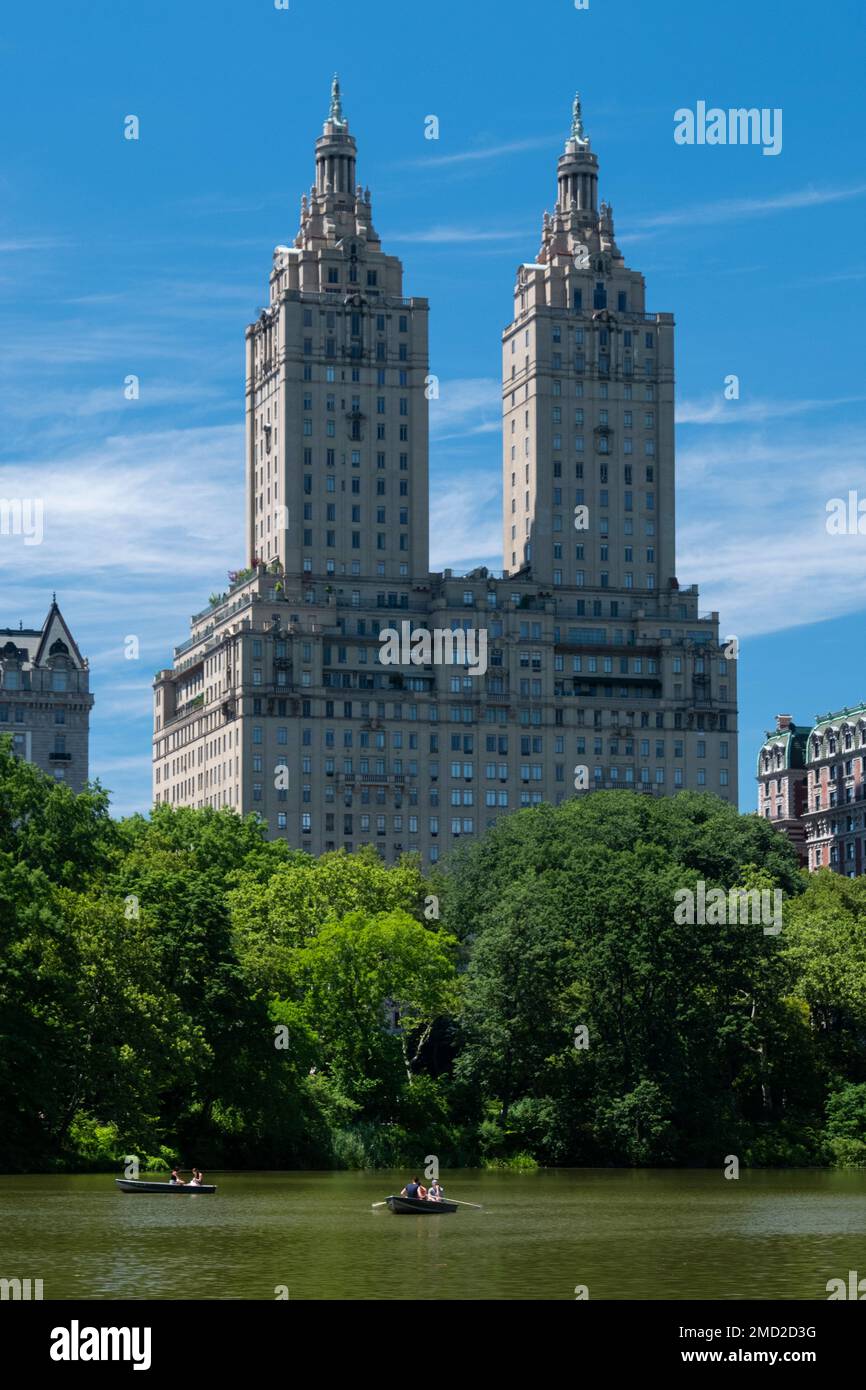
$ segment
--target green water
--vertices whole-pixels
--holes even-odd
[[[743,1173],[739,1180],[725,1180],[721,1172],[561,1170],[526,1174],[459,1172],[445,1175],[447,1194],[484,1205],[437,1218],[398,1217],[370,1205],[402,1186],[407,1174],[351,1173],[207,1174],[220,1188],[214,1197],[122,1195],[109,1175],[0,1177],[0,1277],[43,1278],[45,1299],[274,1299],[283,1285],[292,1299],[461,1299],[572,1300],[577,1285],[587,1285],[590,1299],[827,1299],[826,1281],[866,1271],[866,1173],[801,1170]]]

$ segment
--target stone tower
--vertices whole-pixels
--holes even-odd
[[[513,574],[528,566],[536,580],[555,586],[576,586],[627,601],[669,589],[675,572],[673,315],[646,312],[643,275],[627,268],[615,241],[612,208],[597,202],[598,160],[584,131],[579,99],[575,98],[571,134],[558,161],[557,200],[552,214],[544,213],[541,245],[535,261],[519,266],[514,292],[514,319],[503,332],[503,552],[506,571]]]
[[[428,575],[428,301],[404,298],[402,262],[384,252],[373,224],[370,191],[356,183],[356,142],[343,115],[339,83],[334,77],[329,114],[315,148],[315,182],[301,200],[300,226],[293,246],[276,246],[270,281],[270,304],[246,331],[247,562],[280,560],[288,576],[302,582],[359,578],[412,581]]]

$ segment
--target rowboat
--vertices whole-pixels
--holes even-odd
[[[155,1194],[167,1193],[212,1194],[216,1192],[216,1185],[171,1184],[173,1183],[125,1179],[115,1179],[116,1184],[122,1192],[141,1192]]]
[[[457,1211],[457,1204],[443,1199],[438,1201],[429,1201],[425,1199],[411,1198],[391,1195],[386,1199],[388,1208],[395,1214],[410,1214],[426,1216],[433,1216],[453,1213]]]

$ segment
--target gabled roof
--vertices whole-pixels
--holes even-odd
[[[70,657],[82,669],[84,662],[76,643],[61,613],[55,597],[53,599],[42,630],[42,638],[34,659],[34,664],[42,664],[51,654],[51,648],[56,641],[62,641],[68,649]]]
[[[71,660],[81,669],[85,668],[84,660],[56,602],[56,597],[52,601],[42,629],[18,628],[0,628],[0,653],[8,642],[13,643],[17,649],[25,652],[27,661],[34,665],[42,665],[51,654],[51,647],[59,641],[65,644]]]

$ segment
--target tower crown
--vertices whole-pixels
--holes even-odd
[[[330,108],[328,116],[323,126],[323,132],[316,142],[316,193],[322,196],[331,197],[334,205],[347,205],[354,201],[356,189],[355,178],[357,149],[355,139],[349,132],[348,122],[343,115],[341,91],[337,74],[332,79]]]
[[[596,217],[597,206],[598,158],[591,150],[589,137],[584,132],[580,95],[576,94],[573,102],[571,132],[558,163],[558,185],[557,210],[567,214],[574,206],[578,212]]]
[[[295,248],[329,245],[333,247],[347,240],[351,244],[356,238],[370,248],[379,249],[379,239],[373,226],[370,191],[356,184],[357,145],[343,111],[339,77],[335,74],[331,84],[329,112],[315,146],[315,182],[301,200],[300,227],[294,243]]]

